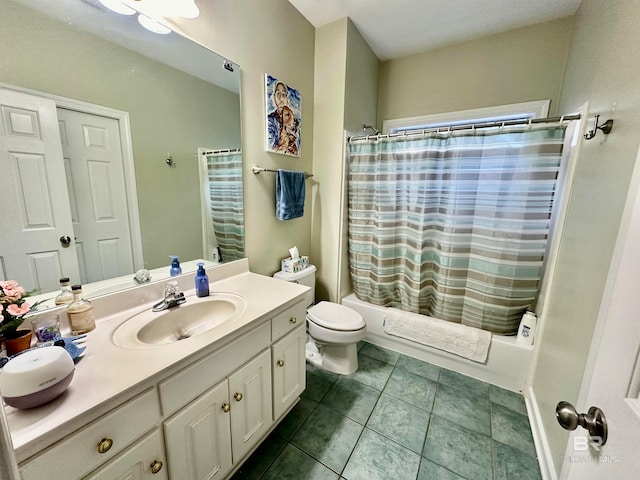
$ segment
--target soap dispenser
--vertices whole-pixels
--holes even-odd
[[[204,297],[209,296],[209,279],[204,269],[204,263],[201,262],[197,264],[198,267],[195,278],[195,285],[196,293],[197,297]]]
[[[176,276],[182,274],[182,270],[179,261],[179,257],[177,256],[170,256],[171,260],[172,260],[170,270],[170,275],[171,277]]]

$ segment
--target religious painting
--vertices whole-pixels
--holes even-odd
[[[301,145],[301,95],[299,91],[266,73],[265,78],[266,122],[266,151],[299,157]]]

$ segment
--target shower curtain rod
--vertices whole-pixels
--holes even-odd
[[[238,148],[234,148],[232,149],[224,149],[214,150],[204,151],[200,153],[203,155],[208,155],[224,153],[240,153],[242,149]]]
[[[373,135],[353,136],[348,138],[348,142],[365,140],[370,139],[391,138],[430,133],[448,133],[453,131],[472,130],[483,128],[500,127],[506,127],[518,125],[529,125],[543,123],[561,123],[565,121],[578,120],[581,118],[581,114],[574,114],[555,117],[528,119],[522,119],[499,121],[477,123],[461,124],[453,125],[445,127],[437,127],[422,129],[409,130],[397,133],[392,133]]]

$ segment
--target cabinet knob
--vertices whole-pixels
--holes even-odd
[[[295,324],[297,323],[297,318],[295,317],[291,317],[290,319],[290,323]]]
[[[156,474],[160,472],[163,466],[163,462],[159,460],[155,460],[151,463],[150,467],[151,471],[152,474]]]
[[[109,438],[104,438],[98,443],[97,448],[98,452],[102,454],[108,452],[111,448],[113,444],[113,440]]]
[[[223,403],[222,406],[222,410],[226,413],[230,411],[230,404],[226,403]]]
[[[238,402],[242,400],[243,396],[243,394],[239,392],[237,393],[235,393],[234,397],[237,402],[238,400]]]
[[[285,362],[283,361],[285,360],[280,359],[277,361],[277,365],[280,367],[283,367]]]

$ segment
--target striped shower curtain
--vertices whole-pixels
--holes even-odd
[[[516,333],[521,316],[536,298],[540,283],[566,127],[544,127],[515,131],[500,130],[436,134],[413,139],[409,136],[355,141],[348,143],[348,201],[350,270],[354,292],[359,299],[378,305],[398,308],[507,335]]]
[[[242,167],[242,153],[223,151],[207,155],[207,164],[211,215],[214,233],[223,261],[230,261],[244,258],[244,217]]]

